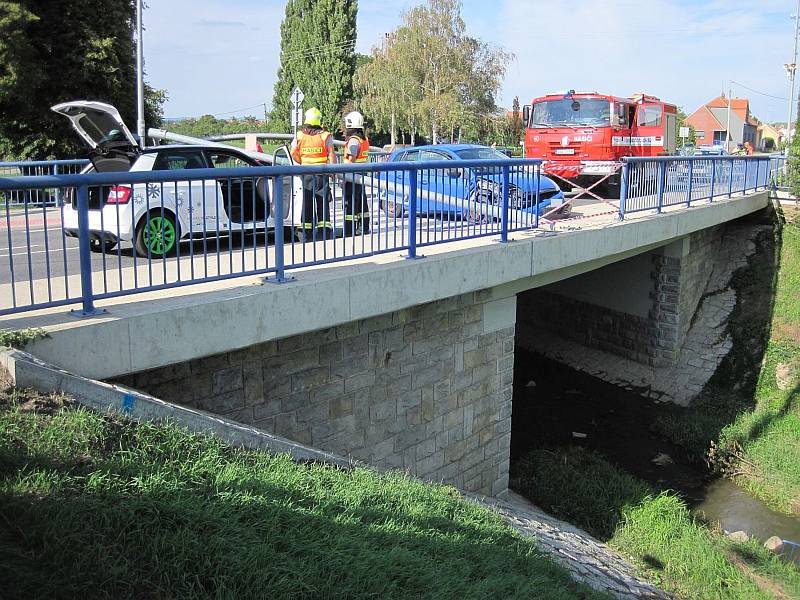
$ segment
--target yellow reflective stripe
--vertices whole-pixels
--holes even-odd
[[[327,228],[325,227],[331,228],[333,227],[332,223],[328,221],[322,221],[317,223],[317,228]]]
[[[328,163],[327,156],[323,157],[302,157],[302,164],[306,165],[315,164],[323,164]]]
[[[345,215],[344,219],[347,221],[353,221],[356,217],[352,215]]]
[[[301,224],[301,228],[306,229],[313,229],[314,226],[313,223],[305,223],[305,222]]]

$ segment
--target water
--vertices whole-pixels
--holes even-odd
[[[655,417],[672,409],[662,404],[656,404],[637,395],[537,355],[516,349],[512,426],[511,455],[512,462],[532,449],[569,445],[578,445],[598,451],[613,463],[657,488],[676,491],[696,514],[708,522],[717,522],[723,530],[732,532],[741,530],[762,541],[774,536],[800,543],[800,518],[772,511],[729,480],[712,478],[704,464],[689,460],[684,449],[655,434],[649,426]],[[658,456],[669,456],[669,461],[654,461]],[[576,432],[586,437],[575,437]]]
[[[800,518],[772,511],[730,480],[718,479],[709,484],[706,489],[705,498],[693,508],[693,514],[709,522],[718,523],[721,529],[729,532],[743,531],[762,541],[776,535],[782,538],[800,543]]]

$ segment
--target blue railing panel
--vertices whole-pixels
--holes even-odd
[[[21,199],[0,205],[0,314],[80,303],[84,314],[93,314],[97,300],[258,274],[281,283],[294,269],[394,252],[420,258],[426,246],[490,236],[505,242],[511,233],[537,228],[548,209],[551,192],[539,160],[503,159],[476,161],[376,162],[341,165],[259,167],[80,174],[86,161],[45,161],[41,163],[4,163],[17,172],[0,178],[0,195]],[[777,157],[663,157],[625,160],[618,216],[647,211],[671,210],[760,188],[776,181],[786,163]],[[64,201],[61,207],[36,196],[45,193]],[[40,167],[43,174],[34,176],[27,174]]]

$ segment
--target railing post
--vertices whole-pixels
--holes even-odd
[[[539,224],[540,210],[539,206],[540,200],[541,176],[542,162],[535,166],[536,173],[535,196],[536,209],[534,212],[534,227],[538,230]]]
[[[278,175],[273,178],[272,189],[272,194],[273,204],[275,208],[274,221],[275,273],[275,278],[265,278],[265,282],[276,283],[283,283],[294,280],[294,277],[285,277],[285,258],[284,235],[283,196],[283,176]],[[267,243],[268,231],[265,234],[265,244]]]
[[[729,200],[732,196],[733,180],[733,176],[735,165],[736,158],[732,158],[729,162],[730,166],[730,173],[728,191],[727,196]]]
[[[661,213],[663,204],[663,200],[664,190],[666,181],[666,163],[662,160],[659,164],[659,176],[657,196],[657,213]]]
[[[409,170],[409,184],[410,188],[409,195],[409,246],[407,258],[411,259],[422,258],[417,256],[417,251],[416,247],[417,243],[417,178],[417,169]]]
[[[87,317],[105,313],[106,309],[97,309],[94,305],[93,299],[91,253],[89,231],[88,198],[88,185],[82,185],[77,188],[78,222],[79,229],[78,233],[79,255],[82,307],[80,311],[73,310],[72,313],[81,317]]]
[[[747,174],[748,176],[748,162],[750,162],[746,159],[742,159],[744,160],[744,172],[743,189],[741,193],[746,194],[748,187]]]
[[[623,165],[621,176],[620,193],[619,220],[624,220],[625,214],[625,210],[628,192],[630,163],[626,161]]]
[[[55,207],[62,207],[61,189],[60,187],[57,187],[55,193]],[[53,175],[58,177],[59,173],[59,166],[57,163],[53,165]]]
[[[687,203],[687,207],[691,206],[692,197],[693,177],[693,167],[694,161],[689,159],[688,180]]]
[[[716,172],[716,160],[712,158],[711,161],[711,173],[710,190],[709,203],[713,202],[714,191],[714,187]]]
[[[501,228],[501,233],[500,242],[504,243],[508,241],[508,233],[509,225],[508,221],[509,203],[509,166],[505,164],[502,168],[502,205]]]

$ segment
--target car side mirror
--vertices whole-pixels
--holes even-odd
[[[527,125],[529,123],[531,107],[530,105],[526,105],[524,106],[523,107],[523,124]]]
[[[461,178],[463,174],[462,170],[458,168],[449,168],[447,171],[448,176],[451,178]]]

